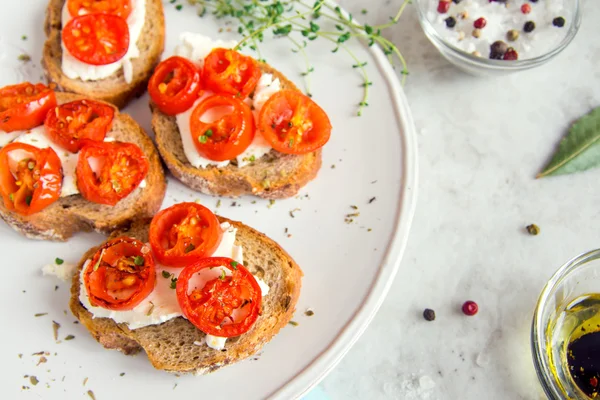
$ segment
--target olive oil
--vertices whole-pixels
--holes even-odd
[[[572,383],[566,392],[577,393],[579,399],[600,399],[600,293],[580,296],[567,305],[563,311],[559,313],[554,323],[549,325],[549,336],[552,340],[552,344],[549,348],[552,372],[556,375],[562,377],[561,381]]]

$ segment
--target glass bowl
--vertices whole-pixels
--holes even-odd
[[[565,264],[553,275],[544,288],[539,298],[533,318],[531,337],[531,345],[534,364],[539,380],[548,398],[552,400],[573,399],[590,399],[577,386],[566,367],[564,362],[552,362],[557,358],[561,348],[566,355],[565,347],[568,343],[558,340],[552,336],[556,332],[552,329],[560,313],[576,299],[583,295],[600,292],[600,249],[582,254],[572,259]]]
[[[546,53],[536,57],[520,60],[511,61],[495,60],[484,57],[477,56],[462,50],[445,40],[437,31],[430,20],[427,17],[424,4],[430,0],[416,0],[415,2],[421,26],[425,34],[432,43],[447,60],[462,70],[472,75],[479,76],[492,76],[503,75],[540,66],[553,58],[565,49],[570,43],[576,35],[581,24],[581,11],[580,0],[572,0],[573,6],[570,22],[568,21],[568,30],[563,40],[556,46]]]

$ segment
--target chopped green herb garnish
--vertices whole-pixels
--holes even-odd
[[[199,139],[199,142],[204,144],[207,143],[207,136],[205,135],[200,135],[198,141]]]
[[[150,307],[146,315],[149,316],[151,315],[154,309],[154,307],[155,307],[153,302],[149,302],[151,306]]]
[[[58,265],[62,265],[64,263],[64,259],[63,261],[62,259],[57,257],[55,260],[55,264]]]
[[[125,375],[125,373],[123,372],[119,374],[121,377]]]
[[[10,193],[9,196],[10,201],[14,203],[14,193]]]
[[[291,325],[296,326],[300,325],[298,323],[298,322],[292,320],[292,321],[287,322]]]
[[[235,261],[232,261],[230,264],[233,269],[236,270],[237,270],[237,265],[238,267],[239,263]]]
[[[293,147],[294,143],[294,140],[293,139],[289,139],[289,142],[288,147],[291,147],[289,148]]]
[[[22,35],[21,39],[24,41],[28,39],[29,38],[25,35]]]
[[[170,288],[172,289],[176,289],[177,278],[173,277],[174,278],[171,278]]]
[[[196,246],[192,243],[190,243],[184,250],[185,253],[188,253],[196,249]]]
[[[255,155],[251,155],[249,158],[250,163],[251,162],[254,162],[256,159]]]
[[[220,280],[224,280],[226,276],[225,270],[223,269],[221,269],[221,273],[219,277]]]
[[[139,256],[135,256],[134,260],[134,264],[137,266],[141,266],[144,265],[144,259],[143,257],[138,255]]]
[[[100,254],[100,256],[98,260],[94,266],[93,269],[95,272],[99,267],[103,256],[104,250],[105,249],[103,249]]]
[[[367,14],[368,10],[366,9],[362,9],[361,12],[363,15],[366,14]]]
[[[30,205],[32,201],[32,197],[31,195],[27,195],[25,200],[27,205],[30,206]]]
[[[70,334],[66,336],[64,340],[67,341],[72,340],[76,337],[75,336]]]
[[[176,5],[175,7],[178,11],[182,9],[183,6],[180,4]]]
[[[211,137],[213,135],[213,131],[212,129],[208,129],[205,133],[204,135],[208,137]]]
[[[38,313],[34,314],[35,317],[39,317],[44,316],[49,314],[47,313]]]
[[[163,278],[167,279],[167,278],[171,277],[171,273],[167,272],[169,271],[163,270],[162,273]]]

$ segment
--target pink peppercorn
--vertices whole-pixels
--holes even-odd
[[[474,27],[478,29],[482,29],[486,26],[487,22],[485,18],[481,17],[474,21]]]
[[[474,316],[478,311],[478,307],[477,303],[474,302],[469,300],[464,303],[462,307],[462,310],[464,314],[470,316]]]
[[[442,14],[447,13],[450,7],[451,2],[450,1],[446,1],[442,0],[440,2],[439,0],[437,11]]]
[[[521,6],[521,12],[524,14],[529,14],[531,11],[531,7],[530,5],[526,3]]]

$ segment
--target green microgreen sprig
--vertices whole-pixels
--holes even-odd
[[[345,43],[352,39],[365,40],[370,47],[377,43],[383,50],[391,64],[396,67],[399,62],[404,80],[408,72],[405,60],[397,46],[382,35],[382,31],[396,24],[410,0],[404,0],[397,13],[388,23],[372,26],[356,22],[351,15],[342,11],[340,7],[330,4],[324,0],[187,0],[192,4],[197,5],[199,17],[209,13],[218,18],[230,18],[239,21],[237,32],[243,37],[236,46],[237,50],[247,47],[256,52],[259,60],[264,61],[259,46],[265,39],[265,33],[269,31],[276,37],[285,38],[291,42],[293,53],[299,53],[304,60],[306,70],[302,74],[305,78],[307,95],[311,96],[310,83],[310,76],[314,69],[310,62],[305,49],[310,42],[319,38],[329,41],[334,45],[332,52],[336,53],[340,48],[349,55],[353,62],[352,66],[360,72],[362,79],[363,96],[358,106],[358,116],[368,104],[369,88],[372,84],[369,78],[365,61],[361,61]],[[332,25],[331,30],[326,30],[319,25]]]

